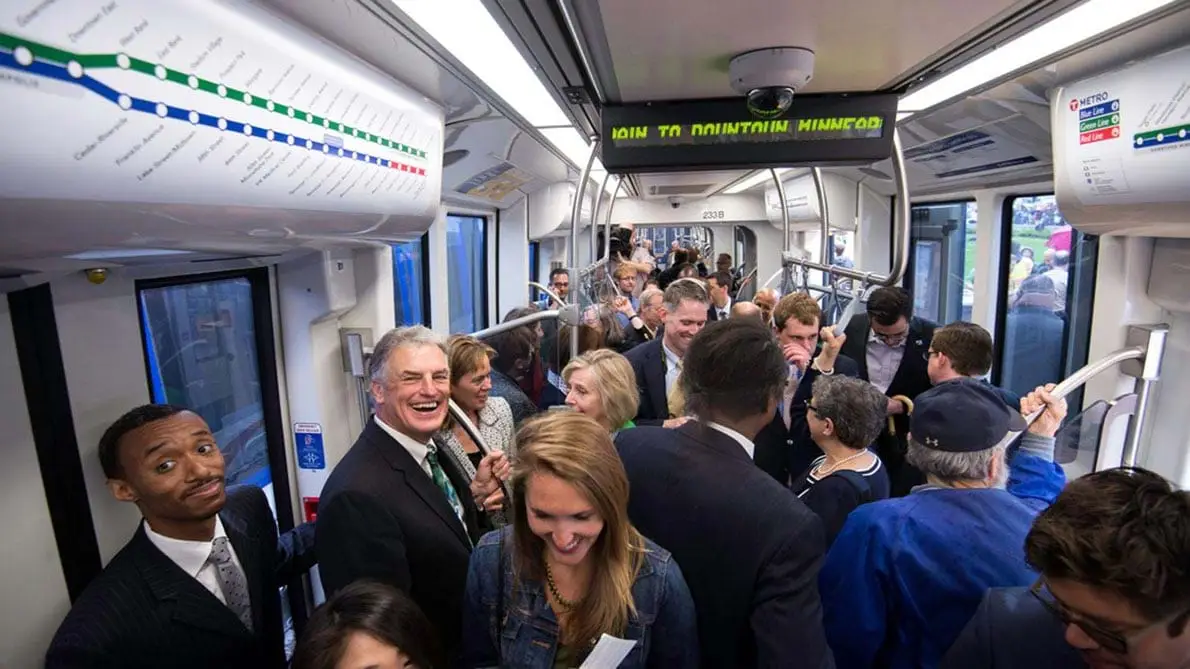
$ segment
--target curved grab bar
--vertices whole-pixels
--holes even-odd
[[[554,302],[564,306],[568,303],[565,300],[561,298],[553,291],[547,287],[539,283],[529,280],[528,285],[541,291],[548,295]]]

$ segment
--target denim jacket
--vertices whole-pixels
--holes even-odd
[[[480,540],[471,557],[464,602],[462,667],[469,669],[492,667],[514,667],[526,669],[553,669],[559,630],[557,619],[547,601],[542,583],[525,579],[518,584],[515,594],[511,526],[487,534]],[[698,669],[697,623],[692,597],[677,564],[668,552],[646,538],[647,553],[632,587],[636,613],[630,620],[622,637],[637,640],[637,644],[620,665],[620,669]],[[503,620],[499,622],[500,554],[503,545]]]

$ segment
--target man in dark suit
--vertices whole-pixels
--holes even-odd
[[[832,332],[823,331],[832,344],[830,363],[824,367],[818,365],[821,310],[817,302],[806,293],[791,293],[778,302],[773,315],[774,329],[788,367],[787,379],[776,416],[756,436],[755,463],[784,485],[788,485],[793,477],[801,475],[822,452],[812,439],[806,419],[806,402],[810,399],[814,380],[823,373],[858,377],[859,369],[855,361],[837,353],[846,337],[835,338]]]
[[[258,487],[238,486],[225,490],[223,457],[206,422],[192,411],[169,405],[146,405],[129,411],[106,430],[99,444],[99,456],[111,492],[118,500],[137,504],[145,519],[134,535],[75,603],[51,643],[46,658],[47,669],[144,668],[168,667],[203,669],[211,667],[280,669],[286,666],[279,587],[314,564],[313,528],[306,524],[280,538],[265,495]]]
[[[889,473],[893,496],[904,496],[915,486],[925,482],[922,474],[906,463],[907,437],[910,430],[909,412],[914,398],[931,387],[928,371],[928,352],[936,324],[913,316],[913,300],[903,288],[893,286],[876,289],[869,298],[865,315],[856,315],[846,329],[847,339],[841,353],[856,361],[860,367],[860,377],[871,382],[889,397],[888,408],[890,430],[886,429],[878,439],[877,450]]]
[[[702,666],[712,668],[784,667],[793,669],[834,667],[825,639],[817,581],[825,547],[821,522],[804,504],[752,462],[753,436],[771,421],[787,377],[785,359],[770,329],[751,319],[714,322],[694,338],[685,357],[681,383],[688,407],[698,418],[675,429],[644,427],[618,432],[616,444],[630,481],[629,517],[642,533],[669,549],[682,568],[697,609]]]
[[[696,279],[678,279],[665,290],[663,299],[664,327],[661,336],[628,351],[625,355],[633,367],[641,397],[638,412],[634,421],[636,425],[663,425],[673,428],[686,420],[680,393],[674,392],[682,367],[682,360],[691,341],[707,323],[709,297],[702,283]]]
[[[707,314],[708,322],[713,322],[719,320],[725,320],[730,316],[732,304],[730,293],[732,282],[732,274],[728,271],[716,271],[707,277],[707,283],[710,302]]]
[[[488,525],[482,510],[498,508],[501,497],[495,479],[507,477],[508,463],[502,452],[495,451],[482,459],[474,480],[469,480],[451,458],[438,453],[431,439],[443,423],[448,409],[450,378],[446,350],[441,338],[422,326],[392,329],[377,343],[368,367],[376,413],[351,449],[337,465],[323,489],[319,505],[316,542],[322,583],[328,595],[359,579],[375,579],[403,590],[420,606],[440,634],[445,649],[458,652],[464,588],[471,549]]]

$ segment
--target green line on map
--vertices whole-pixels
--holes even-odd
[[[278,103],[180,71],[124,54],[77,54],[48,45],[0,32],[0,47],[12,51],[20,47],[26,48],[38,59],[65,65],[72,61],[79,63],[84,68],[98,69],[107,68],[126,69],[243,103],[342,133],[416,157],[426,158],[425,151],[298,108]]]
[[[1177,136],[1180,138],[1190,135],[1190,124],[1184,124],[1182,125],[1172,126],[1134,134],[1133,139],[1134,143],[1147,143],[1153,141],[1158,141],[1158,135],[1162,136],[1160,141]]]
[[[1085,120],[1080,122],[1079,129],[1080,133],[1106,128],[1119,125],[1120,119],[1118,112],[1109,115],[1105,115]]]

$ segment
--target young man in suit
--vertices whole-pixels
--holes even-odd
[[[716,271],[707,277],[707,283],[710,302],[707,315],[709,322],[720,320],[725,320],[730,316],[732,304],[730,293],[732,282],[731,272],[725,271]]]
[[[675,390],[683,365],[682,360],[692,340],[707,323],[709,300],[707,292],[702,283],[696,279],[679,279],[670,284],[663,296],[664,329],[659,337],[633,348],[625,354],[633,368],[641,395],[638,413],[634,421],[636,425],[663,425],[674,428],[686,420],[681,394]]]
[[[487,527],[484,509],[496,510],[502,500],[495,478],[506,478],[509,465],[502,452],[496,451],[483,458],[473,481],[449,458],[438,453],[432,439],[445,420],[450,392],[450,374],[444,340],[424,326],[395,328],[378,341],[368,367],[376,413],[353,446],[335,468],[324,487],[319,504],[316,542],[322,583],[328,595],[359,579],[373,579],[395,586],[410,595],[435,626],[446,650],[457,653],[467,570],[472,545]]]
[[[788,375],[784,356],[769,327],[750,319],[713,322],[697,335],[686,352],[681,383],[688,408],[698,418],[675,429],[644,427],[619,432],[615,441],[630,482],[629,517],[642,533],[668,548],[680,564],[696,604],[702,662],[704,667],[822,669],[834,667],[824,633],[817,584],[824,548],[822,522],[787,489],[753,464],[753,438],[773,417]]]
[[[858,378],[859,368],[855,361],[838,353],[846,339],[845,335],[834,338],[833,331],[821,328],[821,310],[816,300],[804,293],[792,293],[778,301],[773,317],[774,329],[788,367],[788,375],[776,416],[756,437],[756,464],[784,485],[788,485],[793,477],[800,476],[823,451],[812,440],[806,418],[806,401],[810,399],[814,380],[820,375],[838,374]],[[829,346],[830,362],[825,366],[818,366],[820,329]]]
[[[223,457],[206,422],[192,411],[169,405],[145,405],[129,411],[109,427],[99,443],[99,455],[110,492],[120,501],[135,503],[145,517],[133,537],[75,603],[59,629],[46,655],[47,669],[111,667],[151,669],[163,666],[200,669],[212,667],[281,669],[286,666],[279,590],[294,574],[306,571],[314,564],[313,528],[306,524],[280,538],[265,495],[258,487],[238,486],[225,490]]]
[[[857,315],[846,328],[847,339],[841,353],[856,361],[860,367],[860,377],[871,382],[890,398],[888,402],[889,427],[877,440],[878,453],[888,469],[894,497],[907,495],[911,488],[924,482],[922,475],[904,461],[910,425],[909,414],[914,398],[932,387],[927,369],[930,343],[937,326],[932,322],[913,316],[913,302],[909,293],[902,288],[893,286],[876,289],[869,298],[865,315]]]
[[[931,383],[935,385],[961,378],[983,379],[991,369],[993,356],[993,341],[989,332],[977,324],[963,321],[957,321],[941,327],[936,330],[931,341],[927,370]],[[1021,398],[1016,394],[998,387],[991,386],[1009,407],[1019,411]]]

